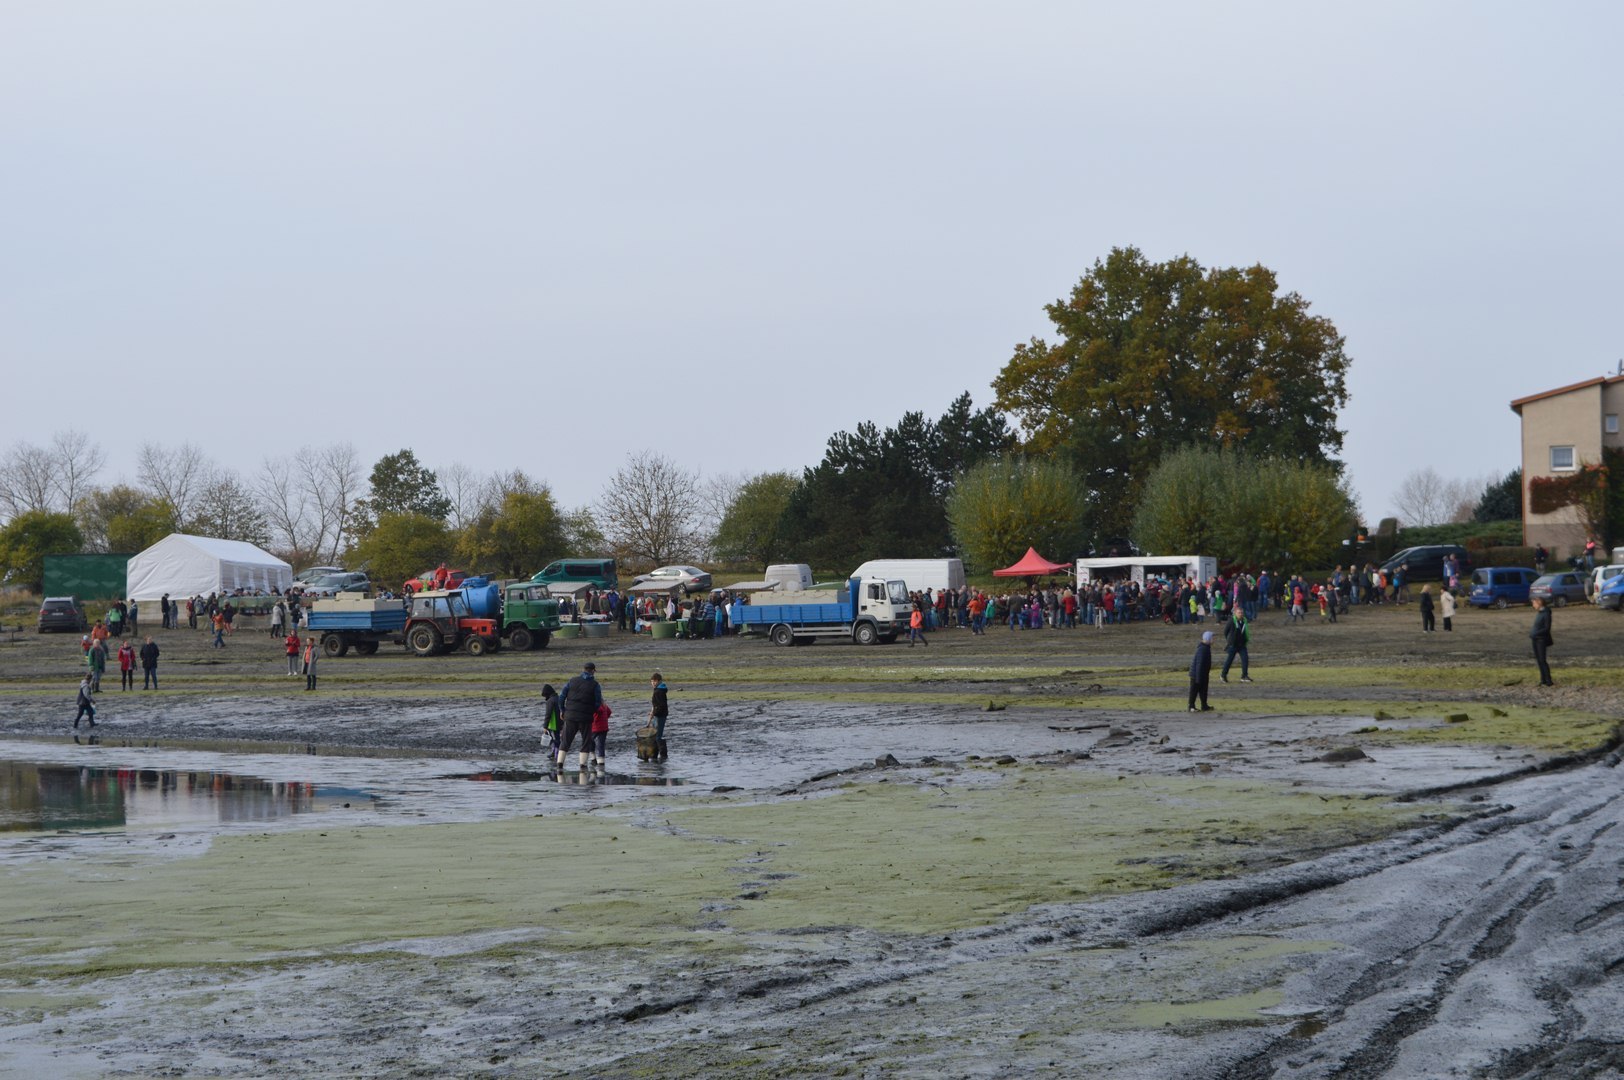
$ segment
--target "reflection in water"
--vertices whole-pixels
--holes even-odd
[[[266,821],[293,814],[347,805],[371,805],[375,798],[366,792],[291,782],[276,782],[221,772],[100,768],[0,762],[0,832],[101,828],[129,825],[173,825],[188,822]]]
[[[678,778],[649,775],[638,775],[595,773],[589,770],[566,770],[550,772],[535,772],[520,770],[494,770],[476,773],[450,775],[438,778],[504,782],[527,782],[550,781],[562,784],[583,786],[608,785],[663,786],[667,787],[684,785],[685,781]]]

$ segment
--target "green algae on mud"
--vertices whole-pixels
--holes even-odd
[[[183,965],[246,963],[346,954],[361,946],[500,930],[532,931],[550,947],[730,949],[742,947],[736,931],[848,926],[921,934],[986,924],[1035,904],[1069,902],[1229,875],[1380,837],[1445,816],[1444,810],[1255,782],[1104,776],[1079,770],[1020,770],[984,775],[974,784],[943,775],[928,783],[866,782],[815,797],[661,811],[662,827],[639,826],[628,809],[478,824],[353,828],[221,838],[201,857],[171,859],[136,854],[92,863],[65,860],[8,869],[7,904],[0,916],[0,971],[73,974]]]

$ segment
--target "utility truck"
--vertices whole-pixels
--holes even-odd
[[[907,623],[909,608],[907,586],[900,580],[852,577],[841,589],[756,594],[770,602],[744,604],[737,609],[736,626],[765,630],[772,643],[783,646],[804,644],[819,639],[848,640],[861,645],[894,642]]]
[[[374,655],[383,643],[403,644],[408,612],[401,600],[371,599],[360,592],[346,592],[329,599],[314,599],[308,611],[308,629],[314,635],[318,635],[322,652],[329,657],[345,656],[353,648],[361,655]]]

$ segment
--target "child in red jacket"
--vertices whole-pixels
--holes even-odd
[[[611,710],[607,704],[600,704],[593,713],[591,723],[591,731],[596,768],[601,773],[605,768],[606,746]]]

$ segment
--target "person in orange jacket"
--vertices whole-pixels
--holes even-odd
[[[929,646],[923,635],[924,615],[920,606],[916,604],[910,616],[909,631],[909,647],[913,647],[916,641]]]
[[[303,665],[307,683],[305,690],[310,691],[315,691],[317,682],[317,666],[320,655],[315,637],[308,637],[303,654]]]

